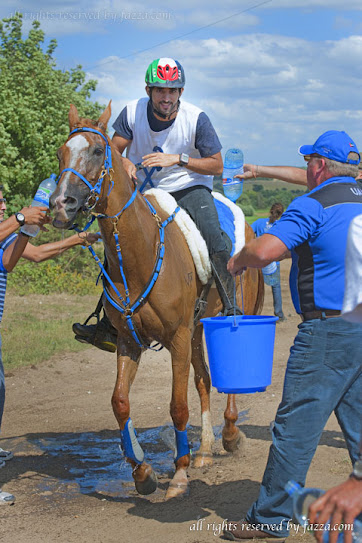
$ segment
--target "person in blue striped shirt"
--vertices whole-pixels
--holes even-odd
[[[3,188],[0,184],[0,323],[3,313],[8,273],[12,271],[21,257],[34,262],[41,262],[57,255],[75,246],[93,243],[99,239],[99,234],[91,233],[85,235],[86,240],[76,234],[68,238],[55,242],[47,243],[36,247],[29,242],[29,237],[22,233],[15,233],[17,229],[25,224],[36,225],[44,229],[44,225],[50,222],[50,217],[46,214],[48,207],[25,207],[19,212],[4,220],[6,208],[6,200],[3,196]],[[0,431],[5,401],[5,384],[4,369],[2,360],[1,339],[0,334]],[[3,492],[0,487],[0,504],[14,504],[15,496],[7,492]],[[0,469],[4,467],[6,461],[10,460],[13,456],[12,452],[3,450],[0,446]]]

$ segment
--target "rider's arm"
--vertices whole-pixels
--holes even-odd
[[[38,263],[54,257],[73,247],[81,245],[91,244],[100,239],[100,235],[95,233],[83,233],[81,237],[77,234],[61,240],[44,244],[37,246],[30,244],[27,245],[24,250],[22,256],[26,259],[32,262]]]
[[[244,179],[273,178],[295,184],[307,186],[307,175],[305,169],[301,168],[286,166],[265,166],[249,164],[244,164],[244,174],[239,174],[234,177]]]

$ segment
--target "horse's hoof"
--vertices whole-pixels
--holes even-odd
[[[168,500],[174,498],[176,498],[182,496],[187,495],[188,491],[188,487],[187,480],[186,482],[182,482],[174,483],[176,482],[171,482],[168,489],[166,493],[165,499]]]
[[[201,453],[196,453],[196,454],[193,461],[193,467],[196,468],[200,468],[213,465],[213,457],[211,453],[205,453],[199,452]]]
[[[239,451],[244,448],[244,443],[246,438],[244,434],[238,429],[232,439],[228,439],[224,436],[222,436],[222,444],[225,450],[228,452],[235,453],[233,452]]]
[[[176,472],[172,480],[169,485],[165,498],[167,500],[174,498],[179,497],[186,494],[188,490],[187,474],[185,469],[180,469],[176,471]]]
[[[147,495],[151,494],[156,491],[156,490],[158,486],[158,482],[157,477],[154,471],[152,470],[149,476],[143,481],[135,481],[135,486],[138,493],[142,495]]]

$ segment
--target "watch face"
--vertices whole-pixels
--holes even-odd
[[[19,212],[15,215],[17,222],[18,220],[18,222],[22,227],[25,223],[25,218],[23,214]]]
[[[185,153],[181,153],[180,156],[180,164],[183,165],[187,165],[189,161],[189,155],[188,155]]]

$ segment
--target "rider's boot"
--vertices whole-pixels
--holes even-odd
[[[86,325],[88,318],[85,324],[75,323],[73,324],[72,328],[75,335],[75,339],[83,343],[88,343],[97,347],[102,350],[110,352],[115,352],[117,348],[117,331],[111,323],[105,313],[103,317],[99,321],[97,317],[97,324],[90,325]],[[90,316],[97,316],[94,313]]]
[[[229,252],[226,250],[214,254],[210,256],[212,272],[218,292],[222,301],[224,310],[223,313],[226,316],[241,315],[242,313],[238,305],[234,304],[234,280],[230,273],[227,270],[227,264],[230,257]]]

